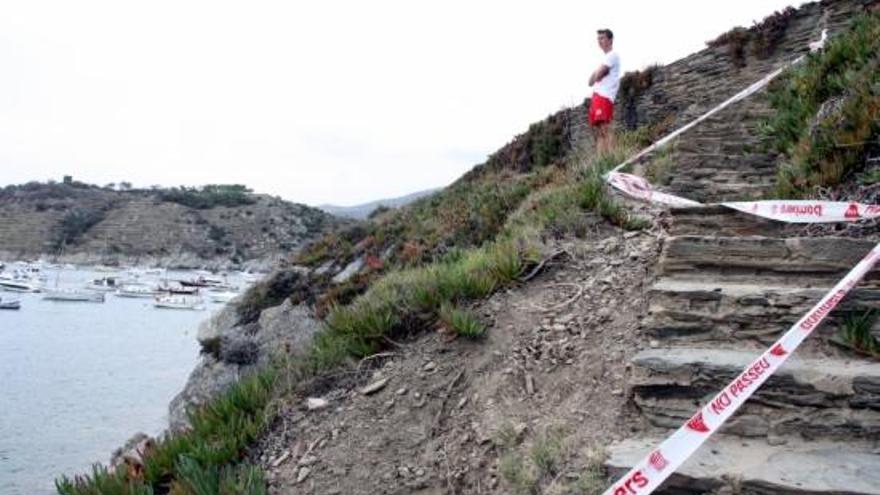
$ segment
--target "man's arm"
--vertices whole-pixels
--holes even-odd
[[[595,83],[603,79],[609,73],[610,69],[608,66],[603,64],[599,68],[594,71],[590,77],[589,84],[591,87]]]

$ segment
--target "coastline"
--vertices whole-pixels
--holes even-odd
[[[7,262],[19,260],[44,260],[52,263],[69,264],[80,266],[91,266],[128,267],[133,266],[182,270],[238,270],[252,272],[270,272],[272,268],[285,259],[286,255],[280,253],[246,260],[236,263],[227,256],[221,256],[210,258],[201,257],[194,253],[182,251],[161,256],[142,255],[106,254],[79,252],[60,255],[45,253],[25,253],[0,250],[0,259]]]

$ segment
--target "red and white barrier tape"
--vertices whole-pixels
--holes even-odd
[[[880,244],[878,244],[833,288],[803,317],[767,350],[704,406],[689,420],[643,459],[622,478],[605,491],[603,495],[642,495],[651,493],[679,467],[780,367],[803,341],[874,266],[880,257]]]
[[[880,205],[870,205],[854,202],[840,202],[809,200],[762,200],[759,201],[723,202],[719,205],[764,218],[790,223],[815,223],[848,222],[880,217]],[[622,192],[634,198],[675,207],[704,206],[701,203],[677,196],[656,191],[650,183],[642,177],[613,171],[607,177],[608,183]]]

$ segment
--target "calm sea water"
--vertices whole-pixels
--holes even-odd
[[[155,436],[167,426],[167,406],[175,394],[181,390],[198,357],[198,345],[195,339],[198,324],[221,306],[208,303],[208,311],[163,310],[152,308],[150,299],[121,298],[108,293],[104,304],[44,301],[41,294],[16,294],[0,292],[2,299],[20,299],[23,307],[18,311],[0,310],[0,495],[39,495],[55,493],[54,480],[58,476],[86,473],[94,462],[108,463],[111,452],[139,431]],[[60,286],[75,286],[104,274],[81,271],[60,271]],[[55,284],[56,274],[49,272],[49,285]],[[168,277],[192,278],[192,274],[176,274]]]

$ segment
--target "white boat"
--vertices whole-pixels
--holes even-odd
[[[114,292],[124,284],[117,277],[101,277],[103,278],[95,279],[85,285],[84,288],[94,291],[107,292]]]
[[[224,291],[222,292],[209,292],[208,296],[212,302],[219,303],[228,303],[240,294],[238,292],[228,291]]]
[[[35,292],[41,292],[40,284],[29,279],[13,278],[6,278],[0,278],[0,290],[3,290],[11,292],[20,292],[24,293]]]
[[[43,296],[44,300],[64,301],[77,302],[92,302],[103,303],[105,299],[104,293],[84,289],[68,288],[55,288],[46,290]]]
[[[206,309],[201,298],[176,295],[169,296],[157,296],[154,300],[153,307],[164,309],[202,310]]]
[[[20,309],[20,300],[7,300],[5,301],[0,298],[0,310],[16,310]]]
[[[143,285],[125,285],[116,290],[116,294],[118,297],[141,298],[149,298],[161,293],[157,290]]]

